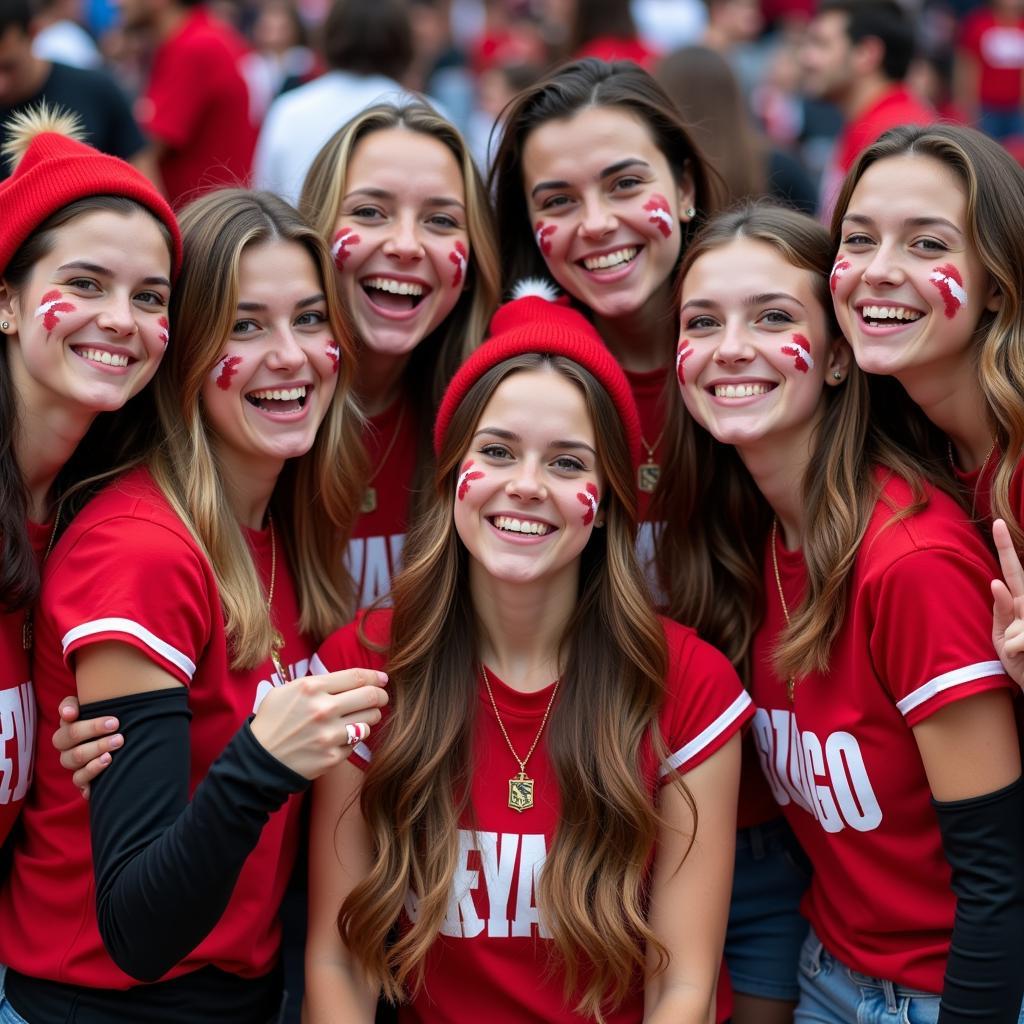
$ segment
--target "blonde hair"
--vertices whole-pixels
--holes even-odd
[[[200,400],[201,388],[222,352],[237,311],[240,261],[245,248],[276,239],[301,245],[310,256],[322,282],[333,336],[341,351],[337,390],[310,452],[287,463],[270,500],[277,535],[295,575],[300,608],[300,628],[319,640],[348,620],[354,609],[354,587],[343,562],[344,547],[356,517],[363,473],[360,420],[350,395],[355,359],[352,338],[337,296],[332,261],[326,243],[290,206],[272,194],[226,189],[207,194],[186,207],[180,216],[185,257],[182,272],[173,292],[170,314],[174,334],[154,389],[163,442],[149,458],[149,467],[158,485],[208,558],[216,578],[231,646],[233,668],[250,668],[268,658],[274,634],[262,586],[240,526],[228,502]]]

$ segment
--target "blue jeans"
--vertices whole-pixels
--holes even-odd
[[[7,969],[6,966],[0,965],[0,1024],[28,1024],[28,1022],[16,1012],[7,999],[4,990],[4,981]]]
[[[734,880],[725,945],[725,958],[735,992],[763,998],[794,1002],[798,999],[797,964],[801,947],[809,926],[799,911],[799,905],[810,878],[811,868],[787,824],[781,818],[737,832]]]
[[[799,969],[800,999],[794,1015],[794,1024],[937,1024],[941,996],[905,987],[886,980],[870,977],[848,967],[827,952],[812,928],[801,951]],[[1024,1024],[1024,1007],[1018,1022]]]

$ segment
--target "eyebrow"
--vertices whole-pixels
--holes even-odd
[[[101,276],[114,277],[114,272],[106,267],[82,260],[65,263],[59,267],[58,271],[78,269]],[[165,277],[157,276],[143,278],[143,284],[170,286],[170,281]]]
[[[596,456],[596,451],[585,442],[559,439],[549,442],[547,447],[563,450],[585,450]],[[512,442],[521,442],[521,437],[513,432],[495,427],[483,427],[474,434],[474,438],[478,437],[483,434],[488,434]]]
[[[346,195],[343,201],[347,201],[353,197],[361,195],[382,200],[395,200],[395,194],[387,190],[368,186],[356,189]],[[434,196],[423,199],[423,205],[465,208],[464,204],[453,197],[439,196]]]
[[[236,307],[239,312],[265,312],[269,307],[264,303],[250,302],[239,302]],[[302,309],[315,305],[325,301],[325,296],[322,292],[296,302],[295,308]]]
[[[633,166],[639,166],[650,169],[650,164],[642,159],[634,157],[628,157],[601,170],[598,175],[598,180],[603,180]],[[570,187],[571,183],[563,180],[552,180],[538,183],[531,191],[531,198],[538,193],[547,190]]]
[[[802,309],[806,309],[803,303],[789,293],[781,292],[770,292],[749,296],[743,300],[743,304],[747,306],[761,305],[780,300],[791,301]],[[683,304],[681,312],[689,308],[702,309],[713,309],[717,304],[711,300],[705,299],[693,299]]]
[[[945,218],[937,216],[907,217],[902,224],[912,227],[928,227],[936,225],[947,227],[958,234],[962,234],[961,230],[957,225]],[[874,225],[873,219],[864,215],[856,214],[848,214],[843,217],[843,222],[849,221],[855,224],[866,225]]]

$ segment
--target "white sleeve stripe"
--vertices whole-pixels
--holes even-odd
[[[980,679],[1005,675],[1005,671],[1000,661],[994,660],[964,666],[935,677],[922,685],[897,702],[897,707],[904,716],[934,696],[953,687]]]
[[[64,636],[62,642],[64,654],[70,645],[80,639],[102,633],[122,633],[135,637],[156,653],[179,668],[191,681],[196,670],[196,665],[187,655],[160,638],[139,623],[127,618],[109,617],[86,622],[68,631]]]
[[[316,676],[329,674],[329,671],[320,658],[318,654],[314,654],[310,661],[308,671],[310,676]]]
[[[357,755],[367,763],[371,763],[372,759],[372,752],[365,742],[358,742],[353,748],[353,753]]]
[[[659,768],[659,777],[663,777],[673,770],[685,764],[712,743],[736,721],[751,704],[750,695],[744,691],[735,700],[721,715],[692,740],[666,758]]]

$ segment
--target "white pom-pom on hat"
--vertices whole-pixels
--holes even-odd
[[[511,302],[528,297],[536,297],[551,302],[556,302],[559,297],[558,289],[552,282],[544,278],[536,277],[529,277],[518,280],[511,290]]]
[[[79,142],[85,142],[85,132],[83,124],[78,115],[61,107],[44,102],[13,115],[7,123],[8,137],[2,148],[2,155],[8,163],[9,170],[13,172],[17,167],[33,139],[42,133],[50,132],[65,136]]]

